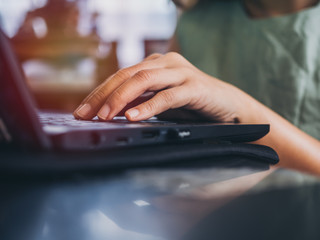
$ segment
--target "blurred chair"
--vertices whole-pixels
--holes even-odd
[[[78,1],[56,0],[48,0],[47,4],[40,8],[28,12],[16,35],[12,38],[12,42],[18,57],[22,64],[30,87],[40,108],[72,111],[88,93],[106,78],[113,73],[118,70],[118,62],[116,53],[117,49],[117,42],[103,42],[97,33],[95,21],[98,16],[97,12],[90,15],[90,20],[91,28],[89,33],[85,34],[80,34],[78,27],[80,19],[80,13]]]

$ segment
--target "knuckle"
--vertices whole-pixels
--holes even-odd
[[[162,98],[165,103],[165,104],[170,105],[173,103],[174,99],[174,93],[171,91],[163,91],[159,93],[160,97]]]
[[[125,68],[118,70],[116,74],[114,75],[121,79],[126,79],[130,77],[130,72],[129,68]]]
[[[179,53],[175,52],[168,52],[166,55],[167,57],[175,60],[180,60],[184,59]]]
[[[162,56],[162,54],[158,53],[154,53],[150,55],[145,59],[153,59],[158,58]]]
[[[121,91],[116,90],[118,91],[115,91],[112,95],[112,97],[110,101],[111,105],[113,103],[118,104],[122,102],[123,100],[123,95],[119,92]]]
[[[155,112],[156,108],[156,104],[154,100],[151,100],[145,103],[145,109],[148,113],[152,113]]]
[[[142,71],[138,71],[134,76],[134,79],[139,82],[144,83],[152,79],[152,73],[151,75],[150,71],[144,70],[140,70]]]
[[[94,95],[92,99],[93,99],[98,102],[101,102],[105,100],[106,96],[104,92],[100,90],[98,91],[94,94]]]

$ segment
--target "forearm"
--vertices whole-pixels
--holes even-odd
[[[280,160],[279,166],[307,172],[319,175],[320,173],[320,141],[308,135],[270,109],[248,96],[249,103],[244,111],[247,111],[242,115],[244,116],[240,121],[255,123],[270,123],[270,131],[268,135],[254,143],[270,146],[278,153]]]

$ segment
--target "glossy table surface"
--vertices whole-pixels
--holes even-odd
[[[49,177],[39,176],[26,176],[10,175],[2,176],[0,184],[0,239],[21,239],[25,240],[52,239],[75,239],[79,240],[122,239],[156,240],[161,239],[320,239],[320,178],[284,169],[269,168],[262,164],[254,167],[247,165],[231,168],[225,168],[220,166],[175,167],[125,169],[116,171],[100,172],[96,174],[75,173],[61,176],[54,174]]]

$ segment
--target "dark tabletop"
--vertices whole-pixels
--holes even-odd
[[[267,167],[263,165],[228,167],[219,166],[177,167],[152,167],[93,172],[89,174],[73,172],[69,174],[25,175],[6,173],[1,176],[0,189],[0,239],[46,240],[57,239],[97,240],[104,239],[149,239],[254,239],[320,239],[320,179],[315,177],[292,171]]]

